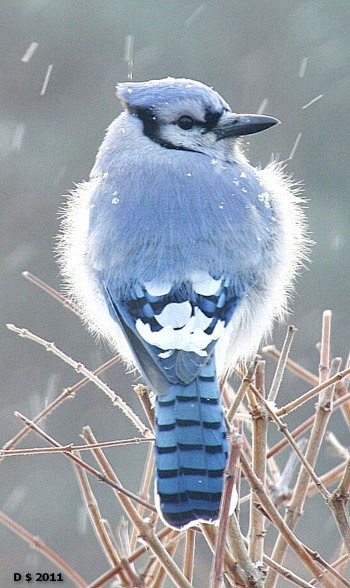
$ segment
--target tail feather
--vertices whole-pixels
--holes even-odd
[[[156,442],[157,488],[162,516],[170,526],[181,528],[199,520],[213,521],[218,518],[223,482],[223,474],[227,458],[226,426],[222,412],[218,384],[215,377],[215,369],[213,363],[206,366],[197,378],[188,385],[171,384],[168,393],[157,396],[156,409]]]

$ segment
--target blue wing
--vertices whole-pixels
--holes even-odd
[[[146,283],[132,286],[123,297],[117,296],[112,284],[105,282],[104,287],[111,315],[119,324],[133,351],[136,362],[145,379],[157,394],[155,406],[156,458],[156,483],[161,514],[168,524],[176,528],[183,528],[197,521],[213,521],[218,518],[227,454],[226,426],[220,402],[220,392],[216,376],[214,349],[215,345],[233,314],[240,298],[229,280],[224,277],[216,280],[207,274],[208,278],[178,285]]]
[[[217,288],[214,294],[205,295],[196,291],[194,285],[189,282],[171,286],[166,294],[155,295],[151,288],[147,289],[147,284],[137,284],[128,290],[122,297],[116,294],[111,283],[104,282],[106,297],[111,315],[119,324],[133,351],[137,365],[146,380],[157,393],[165,393],[171,384],[187,384],[193,381],[212,355],[216,342],[224,330],[232,316],[240,298],[234,290],[231,281],[223,277],[217,281]]]

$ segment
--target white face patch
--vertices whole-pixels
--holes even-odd
[[[200,100],[195,100],[192,98],[188,98],[177,101],[173,103],[169,102],[164,106],[159,108],[159,114],[162,119],[163,123],[174,123],[179,117],[184,115],[189,116],[197,121],[201,122],[204,126],[205,122],[205,110]]]

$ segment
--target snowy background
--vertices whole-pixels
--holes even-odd
[[[0,446],[21,427],[12,412],[17,409],[31,418],[67,386],[77,381],[79,376],[41,348],[7,331],[4,323],[11,322],[31,330],[56,344],[92,369],[110,356],[108,350],[91,339],[76,317],[23,278],[21,272],[27,269],[58,289],[60,280],[52,249],[59,224],[57,211],[75,183],[87,178],[106,127],[121,110],[115,96],[115,83],[127,79],[126,47],[133,41],[133,76],[136,81],[168,76],[197,78],[218,90],[236,112],[254,112],[260,108],[284,122],[267,133],[252,137],[245,147],[252,163],[265,165],[274,153],[284,160],[293,155],[287,169],[304,183],[310,229],[316,243],[308,269],[299,277],[291,321],[299,328],[291,356],[317,374],[318,358],[315,345],[320,338],[321,312],[328,307],[334,311],[332,343],[333,354],[347,357],[349,342],[350,285],[349,280],[350,241],[349,236],[350,135],[349,130],[350,60],[349,28],[350,6],[348,0],[213,1],[155,0],[0,0],[0,141],[1,367]],[[50,544],[90,581],[108,567],[86,519],[70,463],[59,455],[9,458],[0,465],[0,505],[7,514]],[[136,434],[131,426],[103,394],[89,385],[44,422],[47,430],[62,443],[78,443],[82,425],[90,424],[100,441]],[[9,588],[14,571],[54,571],[54,567],[4,527],[0,527],[0,587]],[[144,461],[144,449],[110,449],[107,453],[126,486],[137,492],[135,473]],[[130,387],[136,380],[119,366],[109,371],[104,378],[142,414]],[[322,551],[324,533],[337,539],[333,524],[320,516],[321,501],[316,501],[308,523],[323,524],[318,534],[313,533],[313,547]],[[97,489],[104,515],[115,529],[121,515],[110,490],[99,485]],[[308,388],[292,377],[283,388],[281,401]],[[280,346],[286,326],[275,329],[274,340]],[[339,426],[338,433],[343,444],[348,445],[347,433]],[[30,446],[41,444],[33,434],[26,440]],[[307,538],[309,529],[300,526],[300,534]],[[323,457],[327,466],[331,457],[326,451]]]

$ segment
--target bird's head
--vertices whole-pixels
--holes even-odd
[[[250,114],[237,114],[232,112],[229,106],[217,92],[202,83],[187,79],[169,78],[144,82],[130,82],[122,83],[117,86],[117,95],[129,114],[139,119],[142,123],[143,132],[149,139],[166,148],[198,152],[213,155],[225,154],[238,137],[255,133],[262,131],[278,123],[277,119],[269,116]]]

